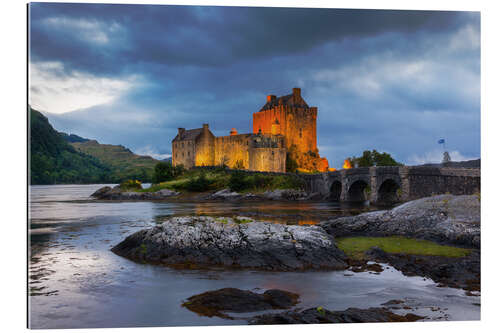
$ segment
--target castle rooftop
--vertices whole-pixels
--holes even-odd
[[[179,131],[177,135],[173,140],[173,141],[190,140],[194,140],[203,132],[203,128],[201,128],[186,130],[183,128],[178,128]]]
[[[309,107],[306,102],[302,99],[301,94],[301,88],[293,88],[292,94],[277,97],[274,95],[268,95],[266,104],[259,110],[262,111],[268,110],[280,105],[286,105],[292,107],[303,107],[307,108]]]

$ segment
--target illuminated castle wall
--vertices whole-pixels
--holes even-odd
[[[267,102],[259,112],[253,114],[253,133],[239,134],[233,128],[228,136],[215,137],[210,130],[208,124],[203,124],[202,128],[187,130],[179,127],[177,136],[172,140],[172,162],[174,166],[182,164],[187,168],[191,168],[195,166],[213,166],[226,165],[232,168],[238,167],[249,170],[262,171],[285,172],[286,168],[286,155],[293,145],[298,152],[305,155],[310,152],[317,152],[316,126],[317,108],[308,106],[301,96],[300,88],[293,88],[292,94],[277,98],[273,95],[267,96]],[[329,168],[326,159],[322,159],[318,156],[321,171],[325,171]]]
[[[317,107],[309,107],[302,97],[300,88],[293,88],[293,93],[288,95],[277,98],[276,96],[272,95],[267,96],[267,102],[260,111],[253,114],[253,133],[259,133],[260,130],[263,134],[282,135],[286,138],[286,145],[288,149],[294,144],[300,152],[306,153],[309,151],[315,152],[317,148],[316,120],[317,116]]]

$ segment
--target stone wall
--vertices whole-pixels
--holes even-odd
[[[182,165],[187,168],[191,168],[195,166],[195,162],[196,142],[193,140],[184,140],[180,141],[176,141],[172,142],[172,162],[173,166]]]
[[[214,162],[215,152],[215,137],[209,130],[207,124],[204,124],[202,134],[196,139],[195,162],[195,166],[205,166],[214,165],[215,161]]]
[[[251,147],[249,150],[249,170],[256,171],[285,172],[286,160],[286,148],[257,148]]]
[[[466,169],[444,168],[422,167],[416,167],[414,168],[408,168],[408,182],[409,186],[408,195],[408,200],[411,200],[431,195],[448,193],[458,195],[480,193],[480,169]]]
[[[224,163],[231,168],[234,168],[238,161],[242,161],[244,168],[247,169],[249,168],[249,154],[248,150],[251,144],[251,134],[239,134],[241,135],[236,135],[219,137],[215,137],[214,142],[214,165],[220,165]]]
[[[253,114],[253,130],[254,134],[258,134],[260,130],[262,134],[271,135],[283,135],[286,139],[286,146],[288,149],[293,145],[297,146],[298,151],[303,152],[316,151],[317,147],[317,136],[316,129],[317,107],[308,108],[302,107],[289,107],[285,105],[279,105],[269,110],[264,110]]]

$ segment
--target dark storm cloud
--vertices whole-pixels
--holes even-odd
[[[99,72],[124,70],[132,64],[144,62],[177,65],[210,66],[225,66],[232,63],[249,59],[304,53],[325,42],[347,38],[369,36],[391,31],[412,32],[422,29],[428,31],[441,31],[455,28],[465,18],[463,13],[451,12],[325,9],[213,7],[124,5],[48,4],[34,4],[31,11],[32,55],[36,61],[56,58],[66,62],[75,68]],[[62,29],[55,24],[50,24],[50,18],[75,21],[82,20],[98,25],[105,30],[114,24],[121,28],[109,32],[110,43],[97,48],[82,37],[79,26],[66,26]]]
[[[267,94],[287,95],[293,86],[300,86],[309,105],[319,106],[318,137],[320,150],[337,168],[345,157],[359,154],[365,149],[385,150],[406,162],[435,148],[436,139],[446,135],[464,156],[479,157],[479,14],[466,12],[393,11],[260,8],[56,4],[33,4],[31,10],[31,63],[60,62],[63,67],[49,67],[53,75],[62,79],[82,73],[119,79],[138,74],[142,81],[115,102],[49,118],[57,128],[111,143],[122,144],[138,150],[150,145],[157,153],[170,153],[170,142],[178,127],[199,127],[207,121],[216,135],[226,134],[232,126],[243,132],[251,131],[251,114],[261,108]]]

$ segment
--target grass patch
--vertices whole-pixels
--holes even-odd
[[[302,180],[293,175],[276,175],[256,174],[244,172],[232,172],[222,169],[208,170],[192,169],[187,171],[175,179],[157,184],[153,184],[149,189],[137,190],[141,192],[155,192],[163,189],[167,189],[182,192],[199,192],[220,190],[226,188],[242,193],[261,193],[269,190],[284,189],[301,189],[304,185]]]
[[[228,185],[231,190],[243,193],[249,192],[256,193],[264,192],[269,190],[284,189],[299,189],[303,188],[304,184],[302,180],[292,175],[281,175],[251,174],[243,172],[236,172],[231,175],[229,179]]]
[[[254,222],[250,219],[234,217],[233,220],[236,224],[244,224]]]
[[[223,217],[220,217],[216,219],[216,223],[217,222],[225,224],[228,224],[229,220],[228,219]]]
[[[420,240],[398,236],[394,236],[390,237],[355,237],[341,238],[337,239],[337,246],[350,257],[358,259],[362,259],[364,257],[364,253],[372,247],[376,246],[388,253],[397,253],[419,255],[429,255],[449,257],[462,257],[468,255],[471,251],[468,249],[442,245],[426,240]]]

